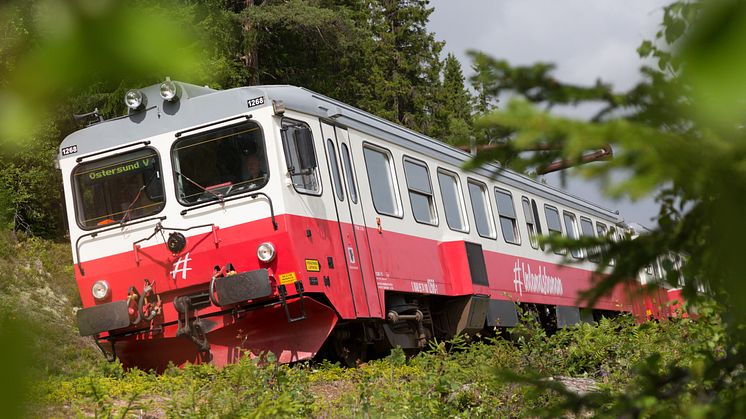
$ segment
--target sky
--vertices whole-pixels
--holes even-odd
[[[512,65],[525,65],[540,61],[553,63],[557,66],[554,75],[563,82],[592,85],[599,78],[614,85],[615,89],[624,90],[634,86],[639,80],[639,69],[643,64],[635,51],[644,39],[653,39],[662,18],[662,9],[670,0],[431,0],[430,5],[435,8],[430,17],[429,30],[435,33],[436,39],[446,42],[444,54],[453,53],[460,61],[466,77],[472,73],[467,51],[478,50],[496,58],[507,59]],[[612,209],[618,209],[624,220],[652,228],[658,208],[652,197],[635,202],[609,200],[597,184],[572,177],[565,186],[570,193]],[[589,113],[587,108],[574,111],[562,110],[563,114],[579,117]],[[560,186],[559,176],[549,174],[545,178],[549,184]]]

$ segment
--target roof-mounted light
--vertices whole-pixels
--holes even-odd
[[[132,111],[136,111],[144,107],[146,103],[146,98],[144,94],[138,90],[134,89],[128,91],[125,95],[124,101],[127,107]]]
[[[160,86],[159,92],[161,97],[166,101],[172,102],[173,101],[177,101],[179,98],[179,94],[178,85],[174,82],[167,78]]]

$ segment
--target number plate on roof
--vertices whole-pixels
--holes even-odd
[[[264,97],[262,96],[260,97],[249,99],[247,100],[247,104],[249,108],[257,106],[262,105],[265,103]]]
[[[65,147],[61,149],[61,152],[62,156],[66,156],[72,154],[77,153],[78,151],[77,145],[73,145],[71,146]]]

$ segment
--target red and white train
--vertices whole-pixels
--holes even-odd
[[[511,327],[518,321],[514,301],[536,305],[560,327],[589,320],[605,311],[640,311],[620,288],[591,307],[578,305],[577,293],[591,287],[595,262],[562,263],[564,256],[540,250],[535,235],[557,233],[573,237],[610,233],[621,221],[617,214],[508,170],[493,178],[494,166],[468,172],[461,169],[469,154],[311,91],[293,86],[255,86],[221,91],[168,80],[161,84],[128,92],[125,99],[130,111],[126,116],[91,125],[67,137],[60,146],[59,165],[62,172],[76,278],[84,307],[77,312],[80,334],[93,337],[105,353],[128,366],[161,370],[169,363],[210,361],[220,365],[271,351],[283,362],[312,358],[324,345],[350,363],[372,348],[419,348],[431,337],[443,339],[493,326]]]

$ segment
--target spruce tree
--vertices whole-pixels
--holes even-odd
[[[440,94],[435,103],[436,108],[434,126],[438,130],[434,130],[433,135],[437,138],[450,144],[465,147],[470,146],[473,139],[473,98],[464,85],[465,79],[459,62],[453,54],[448,54],[444,62],[443,81]]]

